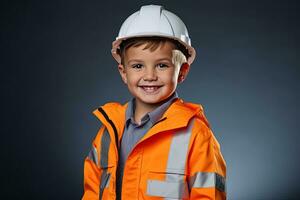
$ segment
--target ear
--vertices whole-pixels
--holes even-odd
[[[187,76],[189,72],[190,66],[188,63],[183,63],[180,69],[178,79],[178,83],[180,83],[184,81]]]
[[[125,84],[127,84],[127,75],[126,70],[124,65],[120,64],[118,64],[118,69],[122,79]]]

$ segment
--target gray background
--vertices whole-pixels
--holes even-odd
[[[197,102],[204,106],[206,115],[221,146],[223,154],[227,162],[228,199],[299,199],[299,137],[299,46],[299,1],[265,1],[261,0],[201,1],[111,1],[107,3],[99,1],[1,1],[1,119],[1,199],[79,199],[82,193],[83,161],[89,150],[91,142],[100,125],[91,112],[99,106],[110,101],[126,102],[130,97],[118,74],[116,64],[110,54],[111,43],[116,36],[123,21],[143,4],[161,4],[182,18],[188,28],[197,56],[187,79],[178,89],[179,95],[187,101]]]

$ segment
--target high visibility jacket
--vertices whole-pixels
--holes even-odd
[[[134,200],[143,199],[148,200],[171,199],[226,199],[225,179],[226,177],[226,165],[220,150],[220,146],[213,134],[205,117],[201,105],[183,102],[181,99],[177,99],[168,109],[163,116],[144,136],[134,147],[129,154],[125,164],[122,188],[122,200]],[[83,199],[95,199],[112,200],[116,199],[116,181],[118,161],[118,149],[125,125],[125,112],[128,104],[122,105],[115,103],[108,103],[93,112],[103,124],[93,142],[92,148],[84,163],[84,190]]]

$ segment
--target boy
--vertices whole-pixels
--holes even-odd
[[[124,106],[117,103],[108,103],[93,112],[103,124],[93,142],[92,149],[85,161],[84,174],[84,192],[83,199],[121,199],[125,200],[148,199],[226,199],[225,186],[226,169],[225,162],[221,154],[219,145],[213,134],[205,117],[201,106],[185,102],[179,98],[176,92],[177,84],[183,82],[189,72],[189,68],[195,57],[195,50],[191,46],[187,30],[184,24],[177,16],[160,6],[151,5],[143,7],[137,12],[128,17],[121,27],[118,38],[113,43],[112,54],[119,64],[118,68],[122,79],[134,98]]]

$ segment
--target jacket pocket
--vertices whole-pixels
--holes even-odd
[[[188,197],[188,187],[186,181],[186,176],[184,173],[171,171],[173,172],[154,172],[152,171],[148,173],[147,188],[146,194],[149,196],[158,197],[170,198],[175,199],[187,199]]]

